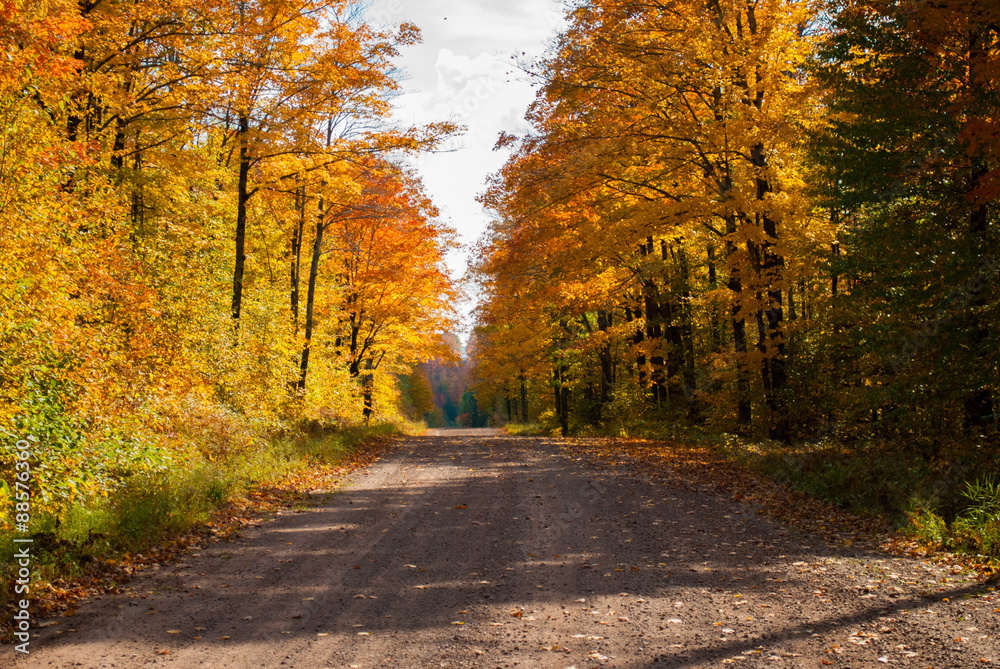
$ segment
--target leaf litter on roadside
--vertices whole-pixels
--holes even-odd
[[[725,456],[706,446],[670,441],[624,438],[592,438],[588,439],[564,439],[559,442],[560,448],[569,455],[618,472],[632,466],[647,474],[676,476],[692,484],[708,486],[728,495],[732,500],[754,505],[764,514],[804,532],[820,536],[829,543],[887,550],[895,554],[926,558],[953,565],[958,569],[965,567],[973,570],[982,578],[997,576],[997,566],[918,545],[912,540],[893,531],[883,519],[875,516],[859,516],[795,490],[748,467],[729,460]]]

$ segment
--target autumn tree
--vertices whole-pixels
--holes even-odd
[[[441,263],[453,234],[438,222],[417,178],[395,165],[409,154],[432,149],[457,129],[447,122],[416,128],[389,128],[390,95],[397,85],[391,64],[398,46],[419,39],[413,25],[377,30],[366,23],[357,5],[346,2],[50,2],[0,5],[0,38],[6,58],[0,78],[0,259],[10,275],[0,285],[0,475],[13,471],[14,435],[30,433],[48,444],[38,461],[38,516],[56,524],[77,502],[100,499],[131,481],[159,476],[166,462],[218,461],[264,445],[275,430],[295,430],[299,420],[359,420],[364,400],[386,420],[399,415],[395,377],[435,351],[443,331],[454,329],[448,305],[455,290]],[[336,340],[348,331],[344,295],[356,295],[359,345],[351,364]],[[297,276],[285,274],[293,257],[312,280],[299,315]],[[309,369],[319,370],[308,393],[297,392]],[[314,322],[309,337],[298,316]],[[355,269],[344,269],[349,257],[358,259]]]
[[[789,248],[809,246],[810,204],[801,194],[802,128],[810,122],[810,92],[801,69],[812,44],[803,31],[811,17],[808,3],[600,2],[583,3],[572,10],[570,27],[560,39],[550,59],[534,70],[545,85],[528,117],[535,129],[486,195],[486,202],[500,214],[498,225],[526,230],[549,229],[563,249],[574,249],[587,268],[560,253],[550,258],[562,274],[548,277],[553,286],[576,279],[592,285],[595,272],[606,277],[604,297],[591,307],[594,317],[580,320],[579,304],[567,314],[588,333],[607,321],[614,304],[621,319],[632,323],[637,373],[655,403],[692,403],[697,382],[694,345],[693,290],[699,269],[729,288],[722,302],[730,312],[732,354],[712,351],[736,371],[736,419],[746,428],[751,418],[751,369],[757,366],[773,435],[785,435],[783,402],[786,372],[785,304],[799,270],[786,260]],[[598,356],[604,371],[612,367],[606,353]],[[561,226],[542,223],[566,218]]]
[[[371,161],[353,174],[356,190],[326,199],[323,229],[329,236],[326,242],[317,232],[313,271],[318,271],[318,258],[324,255],[330,277],[338,284],[340,297],[331,314],[333,320],[326,325],[352,379],[358,379],[362,386],[366,421],[373,415],[372,390],[376,372],[384,365],[394,370],[438,355],[447,356],[440,343],[440,333],[454,329],[453,307],[458,298],[444,265],[444,255],[453,245],[452,232],[436,220],[437,212],[410,174],[389,162]],[[311,336],[310,329],[303,354],[302,379],[304,384]],[[307,329],[311,328],[311,314],[307,316]]]

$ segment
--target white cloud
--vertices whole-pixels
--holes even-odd
[[[501,167],[508,153],[491,151],[501,131],[524,132],[523,114],[535,95],[531,86],[512,65],[511,54],[530,58],[542,55],[546,45],[562,25],[562,9],[558,0],[515,0],[507,3],[494,0],[379,0],[367,11],[372,21],[382,24],[414,23],[421,28],[424,43],[403,49],[397,64],[404,71],[403,92],[396,100],[396,117],[402,124],[417,124],[449,119],[466,126],[468,131],[445,153],[423,156],[414,161],[423,178],[428,194],[459,233],[463,243],[471,244],[484,232],[489,218],[474,198],[484,189],[487,175]],[[464,272],[468,258],[464,252],[449,259],[449,267],[457,279]]]

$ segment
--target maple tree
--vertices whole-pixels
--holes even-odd
[[[713,310],[729,309],[733,351],[727,367],[735,370],[737,421],[746,427],[751,419],[750,369],[757,366],[773,433],[781,437],[787,361],[785,312],[790,286],[807,272],[786,261],[790,247],[810,245],[811,205],[802,195],[800,128],[810,123],[812,91],[799,73],[812,46],[798,28],[810,18],[808,3],[787,4],[594,2],[581,5],[571,13],[572,24],[538,74],[546,84],[529,116],[537,132],[521,141],[518,153],[499,175],[483,200],[501,214],[495,233],[504,240],[496,245],[518,247],[521,235],[550,234],[553,238],[525,243],[536,251],[541,243],[558,247],[547,278],[551,290],[590,298],[557,303],[567,309],[561,329],[570,340],[582,337],[568,323],[579,322],[588,339],[605,340],[617,320],[632,324],[620,332],[636,351],[635,378],[657,404],[686,402],[693,416],[698,410],[693,399],[697,383],[692,286],[707,279],[713,286]],[[598,406],[608,403],[613,365],[606,340],[595,349],[601,372]],[[748,324],[757,323],[757,351],[750,351]],[[703,276],[697,276],[694,258],[708,257]],[[715,291],[724,272],[728,294]],[[713,354],[723,355],[718,329]],[[541,266],[550,255],[545,251],[533,261]],[[567,370],[556,370],[560,386]]]
[[[327,329],[337,356],[342,360],[352,378],[362,381],[365,420],[372,416],[374,375],[383,365],[398,370],[437,355],[447,355],[440,336],[454,327],[453,303],[459,298],[443,265],[445,252],[454,246],[449,229],[434,220],[438,214],[410,174],[390,164],[374,164],[353,180],[359,187],[342,200],[327,200],[322,227],[318,224],[315,238],[306,321],[306,344],[303,351],[300,384],[303,389],[312,335],[313,292],[321,254],[328,256],[329,271],[338,278],[339,298],[329,314],[336,319]],[[323,231],[330,231],[330,241],[324,245]]]

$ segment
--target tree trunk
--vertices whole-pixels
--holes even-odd
[[[599,348],[598,353],[601,369],[601,382],[599,398],[599,418],[603,419],[605,409],[610,400],[615,381],[614,374],[610,337],[605,336],[604,340]],[[597,316],[597,325],[599,331],[606,334],[613,323],[611,313],[598,309]]]
[[[834,299],[838,296],[839,280],[839,276],[836,264],[841,252],[840,251],[840,246],[839,242],[834,242],[831,247],[834,262],[831,272],[831,295]]]
[[[638,383],[641,392],[645,392],[646,373],[645,370],[646,358],[643,352],[636,353],[636,364]],[[630,323],[644,316],[640,308],[634,311],[630,308],[626,307],[625,311],[626,321]],[[644,333],[642,328],[636,328],[635,332],[631,338],[633,346],[637,346],[643,343],[645,338]]]
[[[643,280],[643,295],[645,315],[645,338],[655,347],[662,346],[662,318],[657,287],[651,280]],[[666,391],[664,381],[664,358],[655,352],[650,355],[649,360],[651,367],[649,398],[654,404],[659,404],[661,400],[666,398]]]
[[[651,374],[650,401],[657,405],[667,402],[666,378],[664,373],[665,363],[663,355],[655,351],[663,347],[664,310],[659,289],[653,279],[647,278],[642,281],[644,305],[646,316],[646,338],[651,344],[651,348],[654,352],[650,356]],[[648,236],[645,245],[640,245],[640,253],[644,256],[652,255],[654,251],[654,241],[652,236]]]
[[[111,161],[110,159],[112,169],[115,173],[116,179],[119,184],[123,181],[124,161],[124,151],[126,144],[126,122],[120,115],[116,120],[115,127],[115,134],[112,146]]]
[[[232,318],[238,328],[242,308],[243,284],[246,257],[245,250],[248,191],[248,177],[250,169],[250,162],[248,142],[249,120],[247,114],[239,114],[239,167],[237,201],[237,222],[235,236],[235,258],[232,289],[232,303],[231,310]]]
[[[560,418],[561,434],[565,437],[569,435],[568,423],[569,407],[569,399],[570,395],[567,380],[567,376],[568,368],[564,366],[561,370],[562,385],[561,383],[561,397]]]
[[[973,292],[970,306],[973,320],[972,326],[973,330],[969,349],[973,354],[975,362],[973,368],[979,370],[989,370],[991,366],[989,360],[981,353],[989,349],[990,335],[990,323],[982,314],[987,311],[988,293],[981,284]],[[980,379],[982,372],[974,372],[971,375],[975,383],[981,383],[980,387],[974,389],[964,401],[965,425],[970,431],[982,430],[990,423],[995,411],[988,379],[984,382]],[[973,207],[970,213],[970,229],[973,244],[977,249],[979,258],[985,260],[989,251],[987,236],[989,223],[987,205],[983,203]],[[972,182],[973,187],[977,186],[980,179],[988,173],[988,169],[982,164],[978,164],[974,170]]]
[[[765,345],[765,378],[766,399],[770,412],[770,436],[775,439],[785,439],[787,435],[787,412],[782,393],[786,383],[785,358],[785,346],[783,328],[782,287],[784,265],[784,257],[773,251],[778,241],[777,221],[765,213],[760,216],[765,237],[761,250],[761,274],[767,289],[768,306],[762,315],[766,322],[767,338]],[[751,151],[751,160],[758,172],[756,180],[757,201],[763,201],[772,190],[770,183],[762,175],[768,164],[763,144],[756,144]]]
[[[519,374],[520,388],[520,402],[521,418],[523,423],[528,423],[527,393],[526,380],[522,369],[520,376]]]
[[[363,415],[364,423],[368,425],[374,413],[373,406],[373,395],[374,375],[373,362],[371,358],[368,358],[365,363],[365,373],[362,378],[363,400]]]
[[[305,209],[305,186],[296,189],[295,198],[295,207],[297,215],[297,219],[293,227],[290,245],[290,309],[292,317],[294,334],[298,335],[299,325],[300,279],[301,253],[306,216]]]
[[[568,424],[568,414],[569,392],[566,382],[567,367],[557,363],[553,371],[553,384],[555,407],[561,430],[561,434],[564,438],[569,435]]]
[[[314,312],[316,288],[324,233],[326,225],[324,214],[324,203],[322,197],[319,202],[312,253],[307,294],[305,318],[305,339],[300,360],[300,374],[298,384],[298,388],[301,393],[305,391],[314,325]]]
[[[678,406],[685,402],[682,375],[684,364],[684,349],[681,329],[682,321],[682,301],[680,293],[676,257],[665,240],[661,240],[661,260],[666,269],[671,262],[670,281],[664,284],[669,293],[665,298],[661,297],[660,305],[664,336],[667,344],[664,386],[665,398],[671,405]]]
[[[697,386],[695,351],[695,341],[693,317],[691,305],[690,268],[685,250],[681,246],[677,252],[677,256],[679,275],[679,290],[680,294],[679,317],[680,340],[682,348],[682,372],[684,396],[689,406],[689,420],[695,422],[699,420],[699,411],[696,400]]]
[[[130,213],[132,233],[133,241],[145,233],[144,222],[144,215],[145,211],[143,187],[139,179],[142,169],[142,152],[136,151],[133,160],[133,171],[136,177],[136,182],[134,182],[131,189],[130,206]],[[138,145],[138,133],[136,133],[135,143]]]
[[[747,343],[745,318],[742,314],[742,288],[741,270],[735,257],[736,251],[735,243],[730,240],[736,232],[736,216],[727,216],[726,221],[726,229],[727,237],[726,246],[729,278],[726,286],[734,295],[733,305],[731,309],[731,324],[733,332],[737,371],[737,421],[740,431],[745,432],[749,429],[752,419],[752,407],[750,399],[750,383],[746,366]]]
[[[713,352],[721,352],[723,344],[722,320],[717,305],[713,304],[710,307],[711,311],[710,316],[710,341]],[[716,262],[716,250],[714,245],[709,244],[707,251],[709,283],[709,288],[713,291],[718,288],[718,282]]]
[[[985,160],[977,155],[973,160],[968,199],[974,203],[969,215],[971,241],[980,265],[984,265],[995,248],[995,244],[990,234],[989,203],[982,198],[972,198],[972,192],[979,188],[983,179],[991,172]],[[986,93],[984,89],[985,83],[992,80],[988,68],[990,64],[989,53],[990,43],[996,30],[996,26],[987,26],[980,23],[970,32],[968,61],[973,101],[980,107]],[[973,374],[972,382],[980,385],[972,391],[964,403],[966,429],[979,432],[991,422],[996,422],[995,416],[996,410],[990,387],[989,371]],[[971,304],[973,319],[973,330],[970,350],[974,352],[974,367],[978,370],[990,370],[993,364],[982,354],[990,348],[991,330],[996,325],[983,315],[988,312],[988,292],[981,287],[973,293]]]

